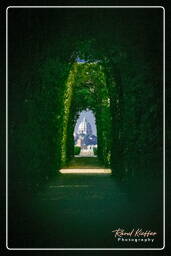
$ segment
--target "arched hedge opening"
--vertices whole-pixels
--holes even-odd
[[[94,113],[96,118],[97,129],[98,143],[98,156],[103,163],[107,166],[110,166],[111,146],[111,142],[110,138],[111,134],[111,119],[110,102],[110,98],[107,87],[106,80],[102,65],[96,61],[91,62],[83,63],[74,63],[68,80],[66,86],[64,106],[64,111],[63,116],[66,127],[64,129],[63,139],[62,144],[62,148],[65,155],[65,160],[62,154],[62,163],[65,164],[73,155],[73,136],[72,136],[76,122],[78,113],[83,110],[87,108],[91,109]],[[72,77],[72,82],[70,78],[70,77]]]

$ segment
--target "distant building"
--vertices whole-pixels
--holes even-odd
[[[79,124],[77,134],[92,135],[92,131],[91,124],[84,118],[86,117],[84,117],[82,122]]]
[[[85,117],[84,117],[82,122],[79,124],[78,129],[74,134],[75,145],[85,149],[90,148],[97,147],[97,136],[93,135],[91,124],[87,121]]]

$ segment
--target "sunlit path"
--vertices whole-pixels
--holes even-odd
[[[98,159],[98,158],[85,157],[82,157],[78,158],[73,158],[66,167],[63,168],[58,171],[63,174],[75,173],[79,174],[84,173],[82,174],[86,173],[89,174],[93,173],[106,174],[110,174],[112,173],[111,169],[107,168],[106,168],[102,165]]]
[[[93,168],[95,169],[90,169],[86,168],[82,169],[76,168],[78,169],[73,169],[69,168],[71,169],[60,169],[59,172],[65,174],[74,173],[72,174],[76,173],[74,174],[78,173],[76,174],[87,173],[94,173],[105,174],[109,174],[111,173],[111,169],[107,169],[106,167],[106,169],[102,169],[102,168],[97,169]]]

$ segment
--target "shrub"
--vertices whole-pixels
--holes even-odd
[[[79,155],[81,150],[81,147],[75,146],[74,149],[74,155]]]
[[[97,155],[97,148],[93,148],[94,154],[95,155]]]

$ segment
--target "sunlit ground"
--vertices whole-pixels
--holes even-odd
[[[89,174],[93,173],[100,174],[110,174],[112,173],[111,169],[107,168],[105,168],[102,166],[97,158],[95,160],[94,158],[80,157],[79,159],[77,158],[73,158],[71,162],[68,164],[67,168],[60,169],[59,172],[62,174]]]
[[[81,174],[88,173],[95,173],[104,174],[102,173],[106,174],[110,174],[111,173],[111,169],[106,169],[108,168],[104,169],[100,169],[101,168],[97,169],[61,169],[59,172],[63,174],[70,174],[68,173],[72,174],[71,173],[75,174],[79,174],[83,173]]]

